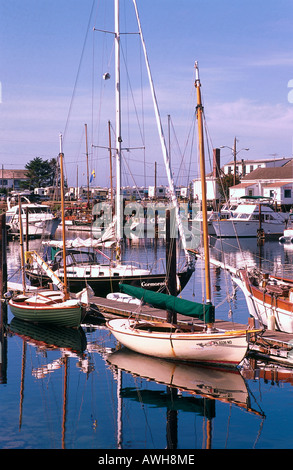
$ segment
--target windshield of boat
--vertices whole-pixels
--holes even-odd
[[[85,251],[71,250],[66,252],[66,265],[69,266],[75,265],[94,264],[98,264],[98,261],[95,253],[90,251]],[[64,265],[63,260],[63,255],[62,251],[59,251],[55,256],[54,262],[58,264],[58,266],[62,267]]]

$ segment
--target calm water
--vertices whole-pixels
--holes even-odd
[[[240,372],[234,373],[171,363],[130,353],[124,350],[117,351],[117,344],[103,324],[86,324],[78,331],[48,330],[16,321],[8,308],[6,333],[1,336],[0,427],[0,449],[7,449],[176,449],[202,449],[208,447],[215,449],[291,449],[293,444],[292,408],[293,398],[293,371],[273,365],[249,364]],[[235,241],[225,244],[225,261],[238,266],[244,256],[247,262],[280,271],[286,269],[291,276],[293,252],[276,242],[266,242],[263,247],[258,247],[254,239],[241,242],[243,250],[241,255]],[[226,296],[232,292],[229,278],[224,272],[213,269],[212,282],[217,317],[247,324],[247,309],[241,292],[237,291],[231,299],[229,309],[225,302]],[[143,259],[150,265],[156,260],[164,259],[164,246],[160,245],[155,251],[153,246],[133,246],[132,251],[137,259]],[[201,263],[197,262],[195,272],[182,294],[184,298],[201,300]],[[16,279],[20,260],[18,242],[10,242],[8,248],[8,271]],[[214,256],[220,257],[220,244],[217,240],[213,245]],[[129,246],[125,251],[125,256],[129,255]]]

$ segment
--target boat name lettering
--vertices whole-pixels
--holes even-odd
[[[206,343],[200,343],[199,346],[204,347],[215,346],[231,345],[232,343],[232,341],[230,340],[218,340],[220,341],[211,340],[210,342]]]
[[[165,283],[163,282],[159,282],[155,283],[143,281],[141,283],[142,288],[143,287],[158,287],[156,286],[160,287],[165,285]]]

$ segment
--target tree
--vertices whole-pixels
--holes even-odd
[[[24,166],[27,171],[27,177],[28,179],[24,186],[30,189],[33,189],[38,187],[42,187],[51,186],[54,184],[54,180],[56,169],[56,159],[51,159],[50,161],[44,160],[40,157],[36,157]]]
[[[220,177],[217,180],[218,189],[221,196],[222,200],[228,200],[229,198],[229,188],[234,185],[234,175],[232,174],[228,174]],[[237,174],[236,176],[236,184],[238,184],[240,180],[239,176]]]

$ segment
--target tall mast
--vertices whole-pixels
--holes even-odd
[[[110,174],[110,180],[111,198],[111,207],[113,211],[113,184],[112,165],[112,154],[111,135],[111,124],[109,120],[108,122],[108,126],[109,144],[109,156]]]
[[[209,255],[208,232],[207,207],[206,185],[205,164],[204,144],[203,133],[203,120],[202,116],[203,110],[200,87],[201,87],[199,76],[198,64],[199,63],[195,62],[195,68],[196,74],[195,83],[195,87],[197,91],[197,105],[196,112],[198,123],[199,145],[200,171],[201,177],[202,199],[203,230],[204,255],[205,263],[205,273],[206,295],[206,302],[211,303],[210,271],[210,259]]]
[[[119,17],[119,0],[115,0],[115,90],[116,112],[116,207],[115,212],[117,221],[116,222],[116,235],[118,242],[123,238],[122,228],[121,199],[121,145],[122,141],[121,134],[121,107],[120,84],[120,40]]]
[[[65,300],[69,299],[68,287],[67,282],[66,257],[66,249],[65,226],[65,218],[64,211],[65,213],[64,195],[64,180],[63,159],[64,155],[63,153],[62,136],[60,133],[60,151],[59,156],[60,168],[61,190],[61,206],[62,228],[62,233],[63,249],[63,253],[64,275],[64,289],[63,287],[64,293],[64,298]]]
[[[159,136],[168,180],[169,187],[171,195],[171,200],[173,205],[175,209],[175,213],[180,237],[185,254],[187,260],[190,261],[190,256],[187,247],[184,229],[180,215],[179,207],[176,195],[172,173],[171,169],[169,156],[165,139],[162,126],[160,114],[159,110],[155,91],[152,77],[148,58],[144,39],[137,7],[136,0],[133,0],[142,46],[144,53],[145,60],[150,86],[151,92],[153,100],[154,108]]]
[[[85,131],[86,149],[86,156],[87,174],[87,206],[89,210],[89,171],[88,154],[88,146],[87,129],[87,124],[85,124]]]
[[[24,255],[23,238],[23,227],[22,214],[21,197],[22,196],[18,195],[18,203],[19,209],[18,207],[19,215],[18,217],[19,221],[20,243],[21,261],[22,282],[22,285],[23,293],[24,295],[26,290],[25,269],[25,259]],[[28,220],[27,222],[26,233],[26,237],[28,237]]]

